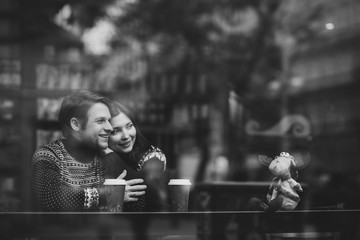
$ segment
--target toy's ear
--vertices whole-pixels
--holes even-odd
[[[299,170],[304,168],[309,164],[311,160],[311,156],[309,152],[303,152],[301,153],[300,153],[295,156],[294,155],[294,160],[296,165],[296,169]]]
[[[263,165],[267,166],[271,165],[270,164],[273,160],[273,159],[265,155],[259,155],[259,160]]]

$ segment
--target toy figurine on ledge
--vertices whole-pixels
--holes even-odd
[[[273,159],[269,157],[264,155],[260,155],[259,159],[262,164],[268,167],[270,171],[274,176],[273,180],[269,188],[267,196],[267,204],[260,201],[260,199],[255,198],[251,199],[250,203],[253,207],[257,206],[258,209],[262,209],[268,212],[274,212],[280,210],[294,210],[297,206],[300,200],[298,193],[303,191],[302,187],[296,180],[298,176],[298,170],[302,169],[307,166],[311,159],[310,154],[306,153],[300,158],[295,158],[287,152],[281,152],[279,157],[278,156]]]

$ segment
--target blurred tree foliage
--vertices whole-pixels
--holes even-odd
[[[140,62],[145,62],[147,69],[141,72],[145,75],[149,72],[161,74],[176,69],[183,71],[192,71],[196,68],[200,71],[206,72],[218,71],[223,84],[227,85],[241,97],[258,93],[262,94],[267,91],[269,83],[282,77],[283,65],[282,61],[283,41],[284,36],[290,36],[300,43],[309,40],[319,28],[318,23],[323,7],[322,0],[311,1],[281,0],[223,0],[219,1],[197,0],[150,0],[144,1],[134,0],[83,1],[79,0],[71,3],[75,10],[73,16],[69,21],[76,21],[84,27],[88,27],[101,17],[115,25],[116,33],[112,40],[112,50],[109,56],[100,60],[104,63],[104,68],[100,75],[106,81],[114,82],[126,80],[126,74],[121,72],[125,68],[119,68],[116,63],[123,61],[122,56],[126,56]],[[129,80],[133,80],[134,76],[129,76]]]
[[[29,38],[37,38],[45,36],[48,34],[48,30],[54,26],[52,25],[54,18],[65,5],[71,6],[72,10],[71,15],[67,20],[67,24],[77,24],[82,29],[88,28],[92,27],[98,18],[106,15],[105,9],[107,5],[111,3],[114,0],[105,0],[101,1],[91,0],[35,0],[28,1],[24,0],[19,0],[18,3],[20,7],[19,20],[23,25],[22,34],[22,40],[29,40]]]
[[[203,70],[211,72],[217,70],[221,71],[221,80],[224,85],[229,85],[239,94],[244,94],[251,86],[251,76],[255,69],[267,78],[256,78],[254,86],[262,86],[256,80],[272,80],[279,70],[280,62],[278,49],[270,35],[272,28],[273,15],[281,2],[276,0],[261,1],[233,0],[211,1],[204,0],[192,1],[174,0],[170,1],[164,0],[149,0],[147,1],[132,1],[126,4],[127,1],[118,1],[117,7],[121,9],[121,14],[109,18],[117,26],[118,34],[113,40],[113,48],[117,49],[138,42],[147,58],[151,72],[164,72],[181,67],[187,69],[184,65],[201,66]]]
[[[106,0],[102,1],[90,0],[55,0],[49,1],[41,0],[21,1],[23,12],[21,16],[27,24],[26,28],[27,35],[36,35],[42,32],[46,34],[46,28],[41,27],[51,20],[66,5],[71,5],[71,15],[66,20],[68,24],[78,25],[82,29],[91,28],[101,18],[114,24],[116,33],[112,41],[112,50],[105,60],[101,58],[104,67],[102,75],[111,74],[103,77],[110,81],[118,81],[119,75],[126,79],[125,75],[115,71],[109,71],[109,66],[119,70],[115,63],[119,61],[119,55],[128,55],[128,58],[146,62],[148,71],[162,73],[179,68],[183,71],[189,68],[202,68],[198,71],[215,71],[219,70],[223,84],[230,86],[238,95],[243,96],[248,93],[264,92],[267,88],[268,83],[279,78],[283,67],[281,56],[283,42],[278,41],[279,32],[295,39],[299,42],[304,42],[318,30],[318,19],[321,15],[324,0],[308,1],[284,0],[222,0],[218,1],[198,0],[149,0],[145,1],[137,0]]]

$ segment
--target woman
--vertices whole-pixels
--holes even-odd
[[[140,132],[135,124],[133,115],[129,110],[119,103],[113,103],[110,110],[111,114],[110,122],[113,128],[109,138],[109,148],[106,152],[105,159],[105,173],[106,177],[116,177],[120,175],[124,169],[127,173],[125,180],[133,181],[136,179],[142,178],[147,187],[145,196],[138,192],[133,192],[131,198],[126,200],[124,204],[124,211],[157,211],[161,210],[165,207],[166,199],[166,183],[164,177],[164,172],[166,168],[166,158],[164,154],[159,148],[152,146]]]

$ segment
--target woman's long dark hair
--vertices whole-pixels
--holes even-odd
[[[141,132],[138,127],[138,124],[134,115],[130,110],[123,105],[117,102],[113,102],[111,105],[110,110],[111,117],[115,117],[121,113],[125,114],[133,123],[136,130],[136,140],[134,144],[133,149],[129,154],[121,153],[117,153],[125,159],[123,160],[127,160],[129,164],[136,167],[138,162],[145,153],[149,150],[151,146],[147,139],[145,138]]]

